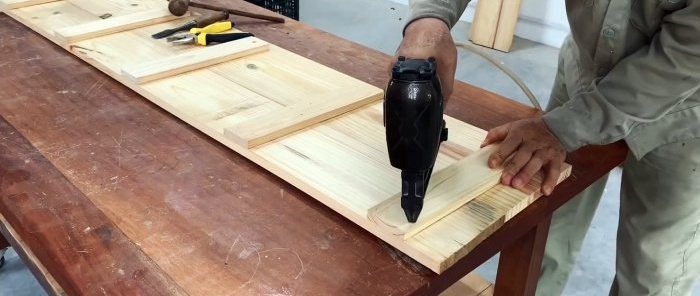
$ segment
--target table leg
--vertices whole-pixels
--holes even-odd
[[[539,275],[545,246],[551,220],[551,216],[549,216],[532,229],[501,252],[494,292],[494,296],[529,296],[534,295]]]
[[[0,232],[0,268],[4,266],[5,262],[5,260],[4,256],[7,250],[10,246],[9,242],[4,237]]]
[[[10,247],[10,245],[8,241],[4,237],[0,232],[0,250]]]

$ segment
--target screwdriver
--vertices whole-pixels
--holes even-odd
[[[229,18],[228,12],[222,11],[211,14],[203,16],[188,22],[176,28],[170,29],[165,30],[152,35],[152,38],[156,39],[160,39],[174,34],[181,31],[186,31],[195,28],[202,28],[222,20],[225,20]]]

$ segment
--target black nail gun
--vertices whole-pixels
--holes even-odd
[[[392,166],[401,170],[402,188],[401,205],[409,222],[415,223],[423,207],[424,198],[441,143],[447,140],[447,128],[443,118],[444,100],[439,79],[436,72],[437,64],[435,58],[423,59],[408,59],[400,56],[392,69],[392,77],[385,92],[384,105],[384,121],[389,158]]]

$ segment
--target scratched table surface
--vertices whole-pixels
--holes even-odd
[[[0,149],[0,218],[15,232],[10,241],[22,240],[22,247],[28,249],[60,288],[71,295],[224,295],[228,294],[337,295],[400,295],[417,293],[432,285],[448,286],[470,270],[435,274],[295,188],[203,134],[7,16],[0,13]],[[282,25],[242,18],[238,20],[239,27],[296,53],[382,88],[387,80],[385,69],[391,57],[291,20]],[[536,116],[536,110],[459,82],[446,113],[485,130],[518,118]],[[611,169],[609,163],[622,160],[619,145],[580,152],[570,157],[574,177],[559,186],[566,192],[578,191]],[[265,13],[262,9],[241,1],[209,1],[244,10]],[[168,274],[145,254],[167,253],[170,266]],[[473,262],[487,260],[483,258],[464,258]],[[114,227],[117,220],[123,228]]]

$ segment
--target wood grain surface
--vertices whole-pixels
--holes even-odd
[[[117,205],[139,215],[131,218],[135,225],[119,229],[124,232],[151,226],[152,235],[140,238],[159,243],[165,248],[169,242],[185,240],[192,246],[169,254],[173,265],[191,273],[190,281],[208,280],[197,277],[197,266],[188,265],[190,259],[202,258],[212,262],[236,264],[236,272],[222,267],[222,273],[231,273],[226,279],[241,284],[241,292],[262,293],[285,291],[306,295],[329,294],[367,295],[402,294],[432,294],[444,289],[533,226],[536,222],[622,161],[626,152],[624,145],[585,149],[571,156],[575,177],[561,184],[551,198],[538,201],[505,225],[443,274],[436,275],[271,174],[218,144],[47,41],[6,17],[0,17],[0,68],[9,66],[18,74],[0,79],[0,114],[17,129],[47,161],[45,171],[54,166],[63,187],[75,184],[91,189],[76,194],[93,195],[93,202],[83,199],[78,204],[97,212],[105,205]],[[390,57],[293,21],[278,25],[242,19],[238,26],[289,50],[380,87],[386,83],[386,65],[391,61]],[[515,119],[537,115],[535,110],[459,82],[447,113],[484,129]],[[59,221],[58,234],[45,239],[44,247],[54,254],[36,254],[40,260],[50,262],[56,258],[80,249],[71,245],[76,243],[95,244],[84,238],[65,239],[71,221]],[[19,222],[27,216],[15,206],[17,201],[3,197],[0,212],[21,218],[7,221],[17,226],[19,235],[30,238],[38,235]],[[59,282],[97,295],[100,289],[83,278],[111,275],[77,275],[68,273]],[[143,289],[159,285],[159,279],[124,279],[124,283]],[[120,221],[123,212],[104,212],[100,223],[113,227],[112,221]],[[165,212],[177,214],[186,224],[148,218]],[[215,2],[255,12],[265,11],[241,1]],[[46,267],[53,272],[69,270],[73,265],[62,261]],[[148,265],[149,261],[134,256],[126,264],[138,269]],[[50,199],[47,209],[61,209],[62,201]],[[139,196],[122,205],[119,196]],[[296,225],[294,229],[275,227],[283,224]],[[220,198],[202,200],[202,194]],[[234,214],[222,209],[237,208]],[[47,189],[49,185],[40,184],[39,189]],[[23,43],[3,41],[20,39]]]

